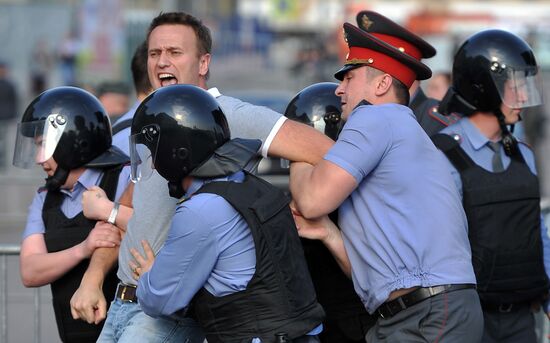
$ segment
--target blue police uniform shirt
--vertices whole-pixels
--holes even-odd
[[[213,295],[219,297],[245,290],[255,271],[256,258],[254,242],[250,228],[242,216],[223,198],[214,194],[204,193],[193,195],[204,183],[216,181],[242,182],[245,174],[241,171],[224,178],[210,180],[194,179],[185,196],[188,199],[177,206],[166,242],[156,257],[152,269],[141,276],[138,283],[137,294],[142,310],[151,317],[169,316],[187,307],[196,293],[203,287]],[[316,335],[322,331],[322,324],[307,334]],[[260,339],[254,338],[251,343],[259,343]]]
[[[130,155],[129,148],[129,138],[131,134],[131,125],[119,131],[113,135],[112,140],[112,145],[117,147],[120,149],[128,156]],[[141,102],[137,101],[132,107],[132,108],[117,120],[113,125],[113,126],[128,119],[132,119],[135,113]]]
[[[206,193],[190,196],[206,182],[204,179],[194,179],[185,196],[190,198],[177,206],[167,238],[150,271],[140,277],[137,292],[140,304],[144,312],[154,317],[171,315],[187,306],[195,294],[203,287],[215,296],[222,296],[244,290],[255,272],[255,248],[251,232],[244,218],[224,199],[217,195]],[[242,182],[245,173],[239,172],[227,178],[216,179],[212,181],[225,181]]]
[[[460,146],[474,162],[485,170],[493,172],[492,161],[494,153],[492,149],[488,146],[489,139],[479,131],[480,130],[466,117],[460,120],[456,123],[442,130],[441,132],[450,135],[458,135],[460,138]],[[544,262],[546,274],[550,276],[550,238],[544,220],[541,214],[541,231],[542,237]],[[521,153],[528,167],[533,174],[537,174],[534,155],[530,148],[519,141],[518,145]],[[448,159],[445,159],[450,167],[457,187],[462,196],[462,183],[460,174]],[[503,146],[501,146],[500,153],[504,168],[508,168],[511,161],[510,157],[505,154]],[[550,311],[550,304],[546,304],[546,312]]]
[[[61,205],[61,210],[63,214],[69,218],[73,218],[82,211],[82,194],[89,188],[100,183],[103,172],[101,169],[88,168],[84,171],[75,184],[72,190],[62,189],[59,191],[64,195],[64,199]],[[29,208],[26,226],[22,238],[24,239],[30,235],[35,234],[44,234],[45,230],[45,226],[42,217],[42,210],[47,193],[47,191],[39,191],[35,196]],[[122,168],[118,181],[115,199],[119,198],[127,186],[130,181],[130,167],[127,166]]]
[[[467,234],[467,222],[460,198],[445,160],[422,129],[409,108],[398,104],[360,105],[350,115],[337,141],[324,158],[344,169],[356,179],[358,186],[339,208],[339,225],[342,230],[344,244],[351,263],[354,286],[369,313],[373,313],[389,296],[393,290],[418,286],[424,287],[446,284],[475,284],[476,280],[471,262],[471,252]]]

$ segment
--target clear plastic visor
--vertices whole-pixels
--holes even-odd
[[[540,105],[543,103],[542,94],[542,82],[538,68],[534,67],[526,68],[527,69],[516,70],[512,68],[508,68],[500,74],[492,74],[493,79],[501,97],[503,104],[512,109],[520,109]]]
[[[28,169],[38,164],[43,163],[52,157],[66,127],[66,121],[64,117],[56,114],[51,114],[44,120],[28,122],[23,122],[18,124],[17,134],[13,160],[13,165],[17,167]]]
[[[140,133],[130,136],[130,148],[131,170],[131,181],[135,183],[139,181],[149,179],[153,172],[154,168],[154,159],[156,155],[160,134],[158,126],[154,125],[147,126],[149,127],[144,127]]]

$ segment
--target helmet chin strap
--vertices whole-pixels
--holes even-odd
[[[502,143],[504,147],[506,155],[510,157],[513,153],[517,153],[518,146],[517,145],[517,141],[510,131],[505,123],[505,117],[500,108],[494,111],[494,112],[498,120],[501,131],[501,135]]]
[[[58,166],[53,176],[46,178],[46,187],[48,191],[56,191],[60,189],[63,184],[65,184],[69,174],[69,170],[67,170],[64,168]]]
[[[171,197],[178,199],[179,199],[184,196],[185,192],[184,188],[183,190],[182,182],[168,182],[169,193]]]

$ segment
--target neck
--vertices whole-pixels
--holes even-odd
[[[411,99],[415,94],[417,90],[419,87],[419,83],[418,81],[414,81],[410,88],[409,87],[409,92]]]
[[[72,190],[74,187],[79,178],[84,172],[87,169],[83,167],[79,167],[81,168],[74,169],[69,172],[69,175],[66,182],[65,183],[62,187],[62,188]]]
[[[501,137],[501,130],[498,121],[497,117],[491,112],[475,112],[473,115],[469,116],[469,119],[478,130],[491,141],[498,141]]]

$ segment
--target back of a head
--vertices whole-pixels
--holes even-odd
[[[182,84],[163,87],[158,89],[143,100],[135,113],[131,130],[131,142],[132,178],[136,181],[142,178],[146,179],[153,172],[149,168],[154,165],[155,170],[172,185],[180,186],[182,180],[211,156],[217,148],[230,139],[229,129],[225,116],[213,96],[206,91],[196,86]]]
[[[497,112],[503,102],[510,108],[523,108],[541,104],[540,81],[537,64],[532,50],[524,40],[512,33],[500,30],[486,30],[475,34],[467,39],[461,46],[455,56],[453,67],[452,80],[453,90],[476,111]]]
[[[289,103],[285,111],[284,115],[290,119],[301,122],[313,127],[326,135],[332,139],[336,140],[342,125],[341,111],[341,99],[335,93],[338,84],[331,82],[321,82],[309,86],[297,93]]]
[[[136,94],[139,98],[140,95],[147,95],[152,89],[151,83],[150,83],[147,70],[147,63],[148,53],[147,42],[145,41],[136,48],[136,49],[132,58],[131,63],[131,69],[133,82]]]

